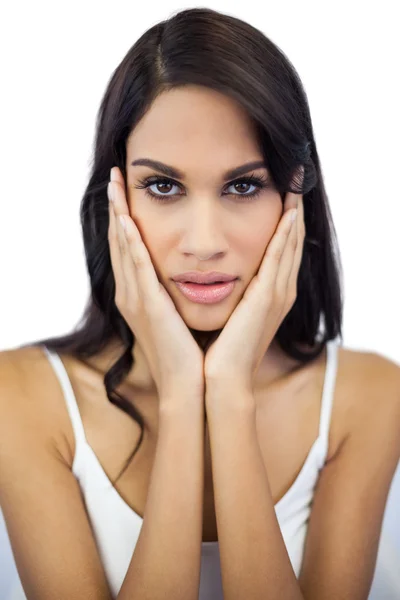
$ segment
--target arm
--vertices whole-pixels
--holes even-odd
[[[117,600],[155,600],[169,598],[176,600],[197,600],[199,591],[201,558],[204,451],[204,408],[197,400],[193,402],[193,410],[182,409],[160,409],[158,440],[146,505],[142,529],[128,570]]]
[[[301,571],[297,582],[289,559],[275,514],[266,472],[257,442],[254,413],[242,407],[251,405],[252,398],[236,391],[229,396],[229,406],[215,397],[206,406],[212,456],[217,524],[220,543],[221,567],[225,600],[273,600],[283,598],[287,600],[367,600],[373,578],[386,502],[391,483],[400,458],[400,367],[378,355],[367,355],[356,378],[354,374],[346,412],[349,434],[334,458],[322,468],[316,488],[308,528]]]
[[[230,407],[225,402],[225,409],[212,410],[208,406],[219,406],[218,397],[214,397],[207,407],[207,418],[209,426],[216,516],[220,551],[222,580],[225,600],[263,600],[267,599],[303,600],[303,596],[291,564],[276,516],[272,497],[256,431],[255,404],[253,397],[243,398],[246,393],[237,389],[237,403],[230,393]]]
[[[349,392],[349,408],[346,414],[346,420],[350,426],[350,433],[338,454],[322,470],[315,492],[305,545],[302,567],[298,578],[305,598],[309,600],[367,600],[373,579],[386,504],[392,480],[400,458],[400,368],[393,362],[374,354],[367,354],[359,373],[360,380]],[[357,399],[351,403],[351,396]]]
[[[112,596],[87,515],[79,484],[54,441],[59,428],[54,419],[54,397],[48,397],[35,381],[27,379],[9,352],[0,354],[0,501],[18,573],[28,600],[111,600]],[[191,600],[198,598],[202,527],[203,407],[193,398],[193,411],[159,411],[159,434],[143,524],[125,579],[117,596],[117,600],[154,600],[168,598]]]

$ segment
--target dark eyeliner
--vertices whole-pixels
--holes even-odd
[[[184,194],[165,195],[159,194],[155,194],[148,190],[149,186],[159,183],[163,183],[175,185],[178,187],[182,187],[180,183],[170,178],[163,176],[152,176],[139,180],[139,185],[133,186],[137,189],[145,189],[145,193],[153,200],[160,203],[169,203],[173,199]],[[224,194],[225,195],[233,196],[240,199],[239,202],[243,202],[242,198],[247,199],[253,199],[259,195],[263,189],[271,187],[270,181],[263,176],[259,176],[252,174],[252,175],[239,178],[226,184],[228,188],[233,185],[241,183],[254,185],[258,188],[254,192],[250,193]]]

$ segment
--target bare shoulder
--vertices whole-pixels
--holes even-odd
[[[6,385],[9,391],[13,390],[18,393],[12,397],[12,402],[2,394],[2,408],[5,410],[17,402],[26,402],[32,388],[41,382],[44,383],[43,379],[44,355],[43,350],[39,347],[31,346],[33,347],[20,348],[2,351],[0,353],[0,368],[1,376],[0,381],[3,386]]]
[[[358,351],[341,347],[338,359],[340,366],[337,384],[339,391],[341,419],[343,425],[344,439],[356,429],[369,426],[373,429],[380,426],[384,427],[394,419],[397,420],[397,427],[400,419],[400,365],[379,353],[367,351]]]
[[[397,364],[384,356],[371,352],[358,352],[340,348],[338,378],[340,393],[335,397],[341,410],[347,434],[337,453],[326,462],[319,476],[313,499],[313,505],[309,521],[301,570],[298,579],[304,596],[316,598],[328,597],[333,598],[367,598],[373,578],[386,503],[392,480],[400,458],[400,370]],[[321,553],[321,538],[325,551]]]
[[[16,438],[17,434],[40,437],[51,449],[62,457],[68,456],[70,445],[65,435],[65,428],[56,395],[59,394],[59,389],[56,381],[52,374],[42,348],[35,346],[29,347],[0,351],[0,420],[2,424],[2,435],[10,435]]]
[[[27,408],[29,392],[35,380],[35,368],[38,363],[39,358],[37,354],[40,350],[36,348],[25,348],[21,349],[4,350],[0,352],[0,383],[1,387],[0,400],[0,406],[2,418],[9,411],[18,410],[18,407]]]

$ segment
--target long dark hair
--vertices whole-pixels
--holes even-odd
[[[341,264],[335,231],[325,189],[315,142],[307,97],[299,77],[289,59],[261,31],[237,18],[206,8],[194,8],[179,12],[147,30],[128,52],[112,75],[100,105],[96,123],[94,154],[90,178],[81,203],[80,212],[86,260],[90,280],[91,292],[80,322],[69,335],[42,340],[22,346],[41,346],[85,360],[100,352],[113,340],[118,340],[125,349],[119,358],[104,376],[104,384],[109,401],[125,411],[140,425],[141,435],[136,448],[127,461],[121,475],[141,445],[145,426],[144,419],[131,403],[115,390],[133,366],[134,335],[115,305],[115,283],[110,258],[108,239],[108,208],[107,187],[111,168],[116,164],[126,179],[126,140],[137,123],[149,109],[157,96],[165,90],[190,84],[201,85],[226,94],[241,104],[254,122],[265,162],[273,181],[283,200],[287,190],[303,194],[306,235],[298,280],[297,299],[275,335],[279,345],[287,355],[305,364],[319,356],[328,341],[342,335],[342,299],[340,278]],[[304,181],[295,176],[302,164],[304,168]]]

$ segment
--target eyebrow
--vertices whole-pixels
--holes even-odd
[[[172,178],[183,179],[185,176],[183,172],[174,167],[158,161],[147,158],[140,158],[135,160],[130,164],[133,166],[147,166],[156,170]],[[223,176],[225,180],[232,179],[248,172],[248,171],[260,168],[268,168],[263,160],[259,160],[250,162],[226,171]]]

